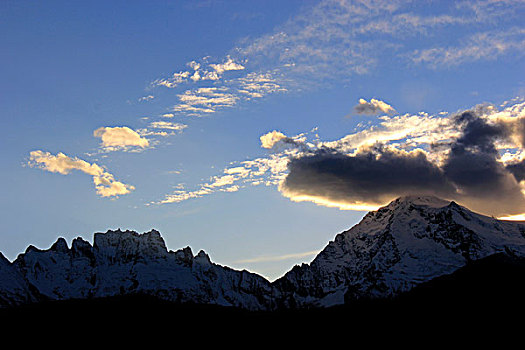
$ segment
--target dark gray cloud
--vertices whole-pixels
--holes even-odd
[[[456,123],[463,131],[462,135],[452,144],[452,150],[455,151],[459,150],[463,151],[468,148],[474,149],[475,151],[483,153],[498,154],[494,144],[497,139],[508,137],[508,131],[504,124],[488,124],[485,120],[480,118],[473,111],[466,111],[454,117]]]
[[[513,175],[517,181],[521,181],[525,180],[525,160],[522,161],[517,163],[511,164],[506,166],[506,168],[509,172],[513,174]]]
[[[356,203],[381,204],[393,197],[415,193],[430,194],[448,197],[454,192],[454,188],[445,177],[441,169],[429,162],[424,153],[420,152],[409,154],[387,150],[377,147],[354,156],[350,156],[331,150],[321,150],[309,155],[294,159],[289,164],[289,173],[283,184],[283,190],[294,196],[305,196],[322,197],[335,202],[352,204]]]
[[[489,123],[477,115],[475,111],[467,111],[452,118],[461,132],[460,136],[447,145],[449,151],[444,163],[439,166],[428,160],[423,152],[405,152],[383,147],[375,147],[361,152],[356,155],[343,154],[335,150],[320,150],[291,160],[289,164],[289,172],[280,190],[289,197],[304,196],[319,198],[327,202],[354,204],[365,203],[372,205],[382,204],[396,197],[409,194],[431,194],[449,199],[453,199],[479,212],[497,216],[523,213],[525,209],[525,200],[518,182],[525,179],[525,162],[505,167],[499,160],[499,154],[495,144],[499,140],[507,140],[525,128],[515,124],[511,125],[505,122]]]
[[[492,190],[486,188],[485,184],[495,184],[499,182],[500,178],[507,173],[503,166],[497,161],[498,153],[494,143],[498,138],[502,138],[506,133],[505,129],[501,124],[495,125],[490,125],[478,117],[472,111],[467,111],[454,118],[458,126],[463,128],[463,134],[450,145],[450,152],[447,160],[443,167],[443,169],[447,177],[464,190],[477,192],[479,191],[484,192]]]
[[[499,155],[495,145],[495,141],[509,138],[512,133],[508,125],[502,122],[494,124],[489,124],[469,110],[456,117],[457,125],[463,127],[463,134],[451,146],[449,156],[443,167],[446,177],[457,186],[459,192],[456,198],[463,201],[480,210],[497,215],[502,213],[521,212],[525,209],[525,200],[518,183],[519,181],[511,170],[498,161]]]

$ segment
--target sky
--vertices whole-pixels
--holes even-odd
[[[78,235],[91,242],[94,233],[118,228],[139,231],[159,230],[171,251],[188,246],[196,253],[203,248],[215,263],[256,272],[273,281],[297,264],[310,262],[337,234],[357,224],[365,214],[402,195],[427,194],[453,200],[483,214],[507,219],[522,219],[525,212],[525,26],[525,2],[509,0],[455,1],[312,0],[264,1],[12,1],[0,1],[0,96],[1,212],[0,250],[11,261],[29,245],[47,249],[60,236],[69,242]]]

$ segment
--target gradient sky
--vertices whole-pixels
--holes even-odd
[[[172,251],[189,245],[195,253],[204,248],[214,262],[259,273],[274,280],[295,265],[310,260],[338,233],[356,224],[368,209],[376,208],[397,196],[416,191],[439,195],[455,200],[485,214],[506,217],[525,213],[523,150],[525,115],[525,48],[525,1],[294,1],[5,1],[0,2],[0,79],[2,187],[0,249],[11,261],[30,244],[47,249],[60,235],[69,241],[80,235],[91,242],[93,233],[120,228],[141,232],[158,228]],[[461,164],[484,164],[478,174]],[[428,177],[419,176],[428,169]]]

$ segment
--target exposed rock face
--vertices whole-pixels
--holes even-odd
[[[261,276],[245,271],[238,271],[212,263],[202,250],[195,257],[189,247],[176,251],[168,251],[160,233],[154,230],[141,234],[131,231],[111,231],[95,234],[93,245],[80,238],[74,240],[70,249],[62,237],[46,251],[29,246],[12,264],[0,254],[0,307],[19,305],[47,299],[55,300],[78,299],[136,294],[145,294],[180,303],[196,303],[232,306],[253,310],[272,310],[279,307],[318,307],[335,305],[362,298],[392,297],[439,276],[451,274],[471,261],[502,253],[520,257],[525,257],[525,224],[501,221],[474,213],[456,204],[433,197],[413,197],[400,198],[377,211],[368,213],[358,225],[340,234],[308,265],[297,266],[272,284]]]

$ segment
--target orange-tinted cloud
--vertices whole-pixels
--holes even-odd
[[[114,197],[129,193],[135,189],[134,186],[125,184],[115,180],[113,175],[109,173],[96,163],[90,163],[76,157],[70,157],[60,152],[56,155],[39,150],[30,152],[29,166],[39,168],[50,172],[59,173],[63,175],[68,175],[72,170],[77,170],[92,176],[98,194],[103,197]]]

